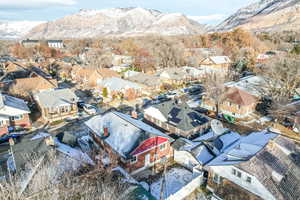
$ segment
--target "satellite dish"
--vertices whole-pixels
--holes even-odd
[[[228,129],[223,127],[222,121],[221,123],[219,120],[213,119],[211,122],[211,127],[213,132],[217,135],[221,135],[227,131],[228,131]]]

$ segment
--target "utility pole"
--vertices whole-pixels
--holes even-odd
[[[164,164],[164,168],[163,172],[162,177],[160,188],[160,200],[163,200],[164,199],[164,195],[166,192],[166,179],[167,163],[167,158],[163,158],[162,163]]]

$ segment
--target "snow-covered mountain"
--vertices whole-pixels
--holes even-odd
[[[250,30],[257,31],[269,31],[292,30],[300,30],[300,0],[261,0],[259,1],[239,10],[217,26],[216,26],[215,30],[221,31],[228,30],[238,27]]]
[[[17,39],[29,33],[30,30],[34,27],[42,23],[45,23],[42,21],[0,21],[0,39]]]
[[[150,34],[175,35],[186,34],[200,34],[206,31],[204,26],[193,20],[188,18],[184,15],[179,13],[165,14],[155,10],[140,8],[111,8],[113,9],[95,10],[80,10],[80,12],[49,22],[41,24],[33,28],[25,37],[38,39],[57,38],[87,38],[101,36],[126,36]]]

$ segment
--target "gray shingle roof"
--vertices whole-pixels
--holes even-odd
[[[296,200],[300,199],[300,148],[293,142],[288,139],[281,136],[279,136],[274,140],[274,144],[269,146],[265,148],[249,161],[244,163],[237,166],[257,177],[262,184],[273,194],[276,199],[281,200]],[[271,175],[275,172],[283,178],[281,180],[277,180]]]
[[[77,102],[78,98],[70,89],[60,89],[56,90],[45,91],[35,94],[34,96],[36,100],[42,107],[56,107],[60,106],[69,105]]]

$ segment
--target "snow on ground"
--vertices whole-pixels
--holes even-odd
[[[169,170],[168,170],[166,174],[166,189],[164,195],[164,199],[175,193],[190,182],[193,178],[193,173],[183,168],[173,168]],[[160,199],[160,191],[162,179],[161,177],[159,180],[151,184],[150,187],[151,194],[157,199]]]
[[[60,143],[56,138],[55,143],[57,145],[56,149],[60,152],[66,155],[67,155],[75,160],[80,161],[87,164],[95,165],[95,164],[89,156],[85,153],[84,153],[80,150],[78,150],[62,143]]]

